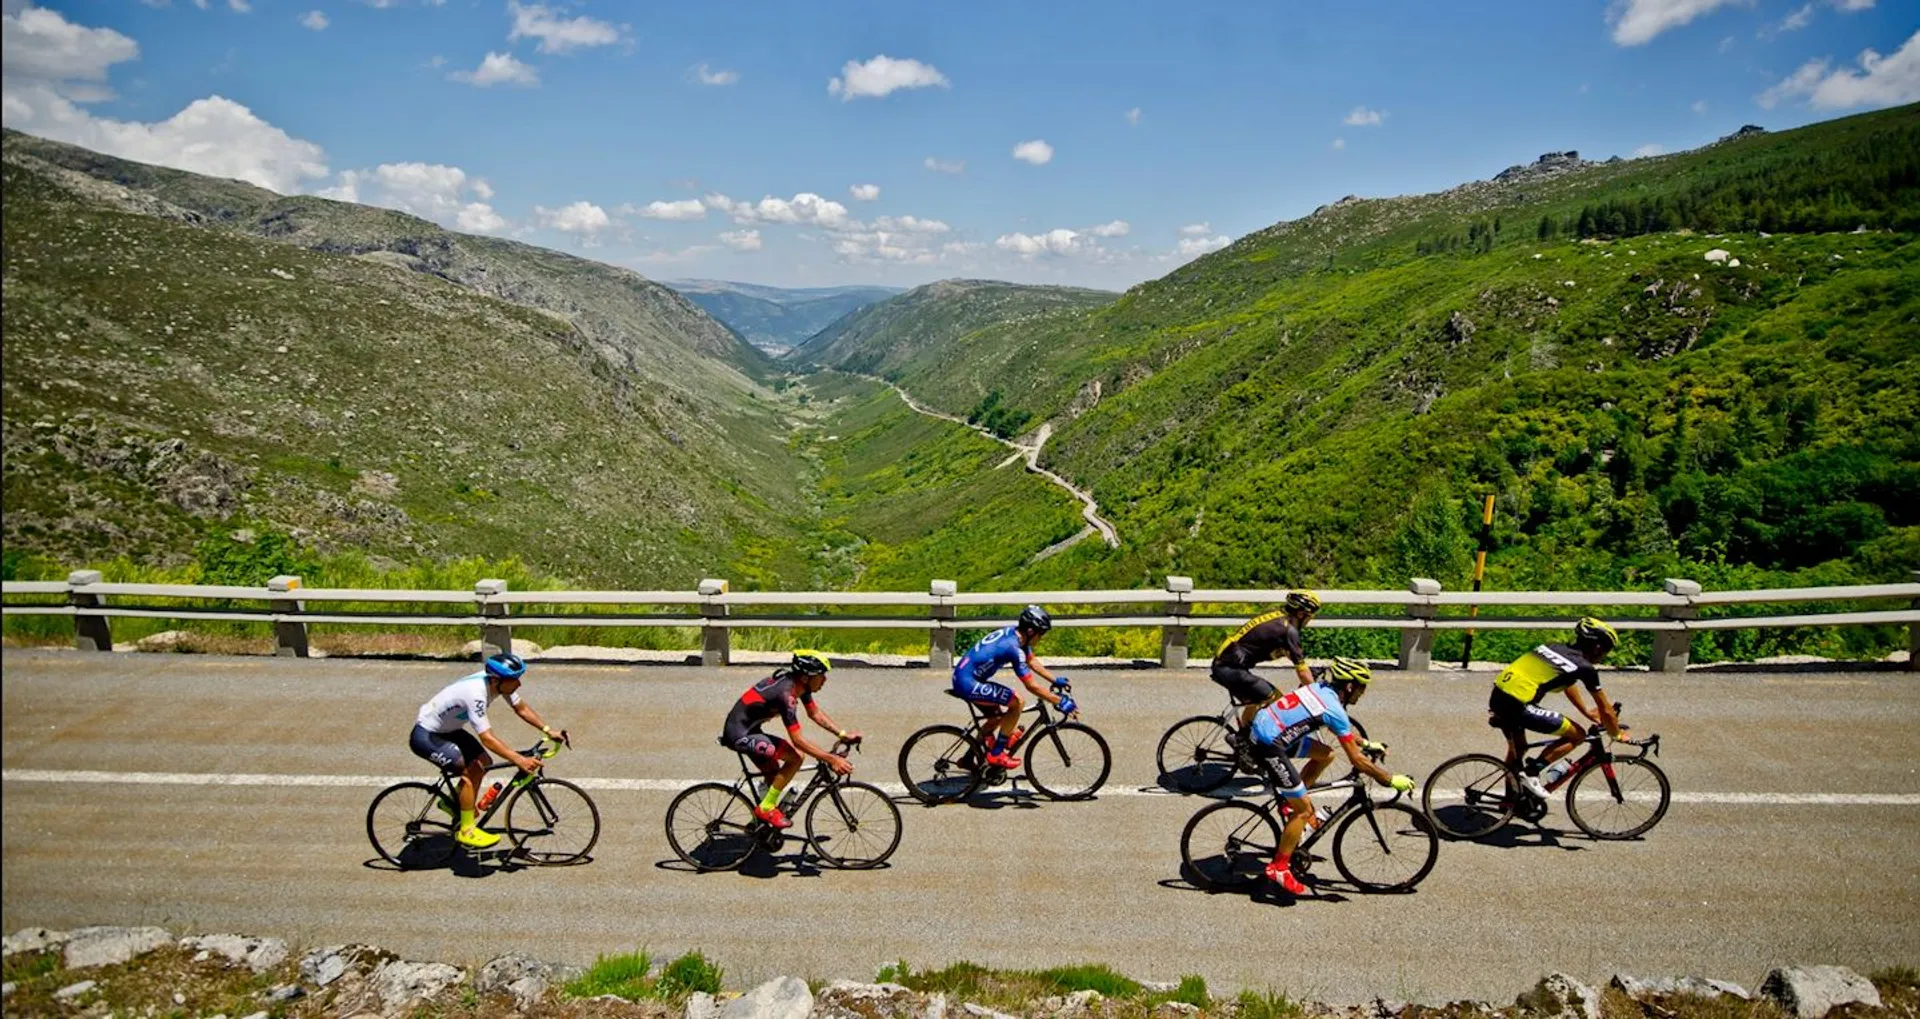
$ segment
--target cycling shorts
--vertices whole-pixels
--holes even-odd
[[[753,731],[733,741],[730,748],[748,757],[765,774],[771,775],[779,770],[782,757],[794,753],[793,747],[786,740],[757,731]]]
[[[1272,684],[1249,669],[1217,663],[1210,670],[1210,679],[1227,690],[1237,705],[1261,704],[1271,699],[1276,692]]]
[[[1310,748],[1315,742],[1303,736],[1292,749],[1301,753],[1284,753],[1274,745],[1255,741],[1252,746],[1252,755],[1270,771],[1270,778],[1281,797],[1291,799],[1306,797],[1306,790],[1298,772],[1289,756],[1304,756],[1304,748]]]
[[[415,755],[432,763],[448,774],[456,774],[464,770],[468,762],[485,759],[485,752],[477,738],[463,728],[446,733],[436,733],[416,723],[409,737],[409,748]]]
[[[957,695],[970,702],[988,704],[1004,707],[1011,703],[1014,693],[1010,687],[996,682],[975,679],[968,675],[957,673],[953,678],[952,689]]]
[[[1497,688],[1491,692],[1488,707],[1494,725],[1510,735],[1516,736],[1523,731],[1552,735],[1564,735],[1573,731],[1574,724],[1560,713],[1524,702]]]

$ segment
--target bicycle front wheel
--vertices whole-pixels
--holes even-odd
[[[1579,773],[1569,786],[1565,803],[1569,816],[1580,829],[1592,838],[1603,840],[1620,840],[1636,838],[1649,830],[1662,819],[1670,804],[1671,793],[1668,778],[1658,766],[1643,757],[1623,757],[1590,766]]]
[[[445,802],[439,789],[426,783],[404,782],[389,787],[376,796],[369,808],[366,823],[368,836],[378,855],[401,869],[430,869],[444,865],[456,850],[454,805],[441,806]]]
[[[1155,753],[1162,787],[1184,794],[1201,794],[1216,790],[1230,781],[1238,769],[1237,755],[1229,742],[1230,731],[1216,716],[1195,716],[1176,723],[1163,736]]]
[[[1253,887],[1264,880],[1264,869],[1277,853],[1281,834],[1281,827],[1267,810],[1245,801],[1230,800],[1208,805],[1190,819],[1182,833],[1181,852],[1186,871],[1197,886],[1207,889],[1229,890]]]
[[[716,782],[696,784],[678,794],[666,811],[666,832],[670,845],[683,861],[701,871],[730,870],[741,866],[756,849],[752,803],[734,787]]]
[[[912,734],[902,747],[898,760],[899,775],[909,794],[923,803],[933,805],[961,800],[970,795],[980,783],[979,768],[984,755],[979,743],[966,731],[954,725],[931,725]]]
[[[1484,754],[1467,754],[1447,760],[1429,776],[1422,793],[1422,806],[1427,818],[1439,833],[1453,839],[1476,839],[1489,834],[1505,825],[1513,816],[1522,794],[1512,771],[1502,759]]]
[[[1026,776],[1038,791],[1055,800],[1078,800],[1092,797],[1107,779],[1111,764],[1110,752],[1104,738],[1088,726],[1074,722],[1063,722],[1040,730],[1026,740],[1023,750]]]
[[[1347,880],[1362,890],[1380,892],[1407,891],[1429,875],[1437,859],[1439,839],[1424,815],[1402,803],[1383,803],[1349,813],[1334,833],[1333,856],[1339,871]]]
[[[810,844],[823,860],[834,866],[846,869],[865,869],[881,865],[892,855],[899,843],[903,828],[900,810],[883,791],[867,783],[850,781],[826,787],[813,797],[804,818]]]
[[[518,791],[506,806],[507,833],[522,858],[535,865],[554,866],[584,862],[597,842],[600,831],[600,820],[596,805],[584,790],[566,780],[538,777]]]

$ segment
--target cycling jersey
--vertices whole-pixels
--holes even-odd
[[[1241,669],[1246,669],[1283,654],[1296,664],[1305,660],[1299,629],[1286,616],[1285,610],[1276,610],[1253,617],[1222,642],[1214,654],[1214,663]]]
[[[1316,682],[1290,691],[1256,714],[1253,726],[1255,742],[1285,749],[1295,746],[1301,738],[1316,728],[1325,727],[1344,743],[1356,739],[1356,733],[1336,691],[1325,682]]]
[[[1021,646],[1016,627],[1006,627],[989,634],[978,642],[955,664],[953,672],[956,690],[960,689],[960,682],[964,677],[980,682],[988,679],[1004,666],[1011,666],[1018,677],[1024,680],[1032,674],[1027,662],[1027,650]]]
[[[800,729],[798,705],[803,704],[810,708],[814,705],[812,694],[801,682],[800,673],[782,670],[760,681],[743,693],[729,712],[724,723],[722,740],[731,746],[744,737],[758,730],[760,725],[777,714],[781,717],[788,731],[797,733]]]
[[[1590,691],[1599,689],[1600,679],[1595,666],[1566,644],[1543,644],[1523,655],[1501,672],[1494,684],[1495,688],[1526,704],[1535,704],[1546,694],[1566,689],[1579,681]]]
[[[486,672],[477,672],[448,685],[419,708],[417,724],[432,733],[447,733],[469,726],[476,735],[490,731],[487,713],[488,702],[498,693],[489,690]],[[521,701],[517,692],[507,695],[508,703],[517,707]]]

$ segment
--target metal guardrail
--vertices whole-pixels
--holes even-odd
[[[510,591],[505,580],[481,580],[472,591],[305,588],[295,576],[275,576],[264,587],[107,583],[96,570],[73,572],[66,582],[0,582],[0,611],[9,616],[70,616],[74,621],[76,648],[110,652],[112,618],[148,618],[272,623],[278,654],[305,657],[311,625],[442,626],[478,629],[484,646],[507,648],[514,626],[698,627],[706,665],[729,664],[732,630],[745,628],[916,629],[928,632],[930,666],[951,668],[956,630],[1010,625],[1012,616],[958,616],[958,608],[1026,605],[1128,606],[1130,610],[1055,615],[1056,627],[1160,628],[1162,635],[1160,661],[1166,668],[1186,667],[1190,629],[1203,626],[1236,627],[1250,618],[1243,614],[1195,614],[1195,606],[1280,602],[1285,589],[1195,589],[1190,578],[1169,576],[1160,590],[991,592],[959,592],[954,581],[932,581],[927,592],[732,592],[726,580],[704,579],[694,591]],[[1706,592],[1690,580],[1668,579],[1660,591],[1446,592],[1432,579],[1415,578],[1405,590],[1332,590],[1319,592],[1324,605],[1397,606],[1395,615],[1321,615],[1313,624],[1321,628],[1395,629],[1401,633],[1400,666],[1411,670],[1430,667],[1433,635],[1442,630],[1565,630],[1574,620],[1563,617],[1440,616],[1442,607],[1515,606],[1533,607],[1618,606],[1658,609],[1658,615],[1613,619],[1619,629],[1653,632],[1652,669],[1679,672],[1689,663],[1691,635],[1699,631],[1810,626],[1906,625],[1912,658],[1920,658],[1920,570],[1911,583]],[[1701,607],[1905,599],[1906,609],[1700,618]],[[846,615],[782,612],[735,613],[735,608],[784,606],[918,609],[916,614]],[[314,609],[309,604],[344,602],[431,606],[424,612]],[[156,599],[266,603],[260,609],[153,604]],[[593,613],[555,614],[549,606],[595,606]],[[16,602],[15,598],[64,596],[64,604]]]

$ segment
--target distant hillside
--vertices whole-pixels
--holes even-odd
[[[845,315],[902,292],[900,287],[857,286],[787,289],[715,280],[676,280],[665,282],[756,347],[771,354],[783,353]]]
[[[34,553],[73,562],[122,554],[138,562],[182,562],[205,534],[243,526],[290,532],[323,551],[351,549],[401,561],[457,556],[518,557],[548,575],[607,584],[684,586],[714,570],[741,576],[798,575],[799,465],[785,447],[784,426],[751,376],[765,359],[675,293],[626,271],[509,241],[459,235],[395,212],[311,198],[285,198],[239,183],[135,164],[9,132],[4,147],[4,524],[8,558]]]
[[[925,371],[928,364],[963,361],[971,355],[968,334],[995,325],[1012,334],[1041,313],[1092,308],[1110,303],[1118,296],[1107,291],[1055,286],[1027,286],[1001,282],[957,279],[928,284],[872,306],[834,323],[786,355],[787,361],[897,379],[903,374]],[[955,412],[965,412],[968,407],[952,407]]]

